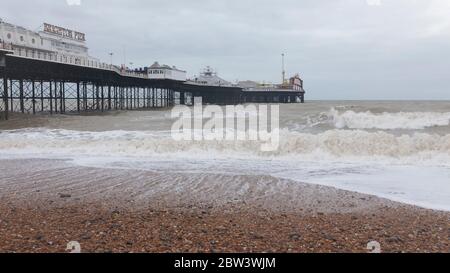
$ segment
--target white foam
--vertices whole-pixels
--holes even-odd
[[[375,114],[369,111],[365,112],[360,112],[348,111],[340,112],[334,107],[328,114],[335,127],[341,129],[345,128],[356,129],[376,129],[389,130],[400,129],[419,130],[432,127],[443,126],[450,126],[450,112],[438,113],[440,112],[403,112],[389,113],[385,112],[379,114]]]
[[[287,130],[281,130],[279,150],[269,153],[261,152],[261,143],[257,141],[176,141],[171,138],[168,132],[143,132],[123,131],[89,132],[62,130],[36,129],[5,131],[0,134],[0,151],[5,154],[39,154],[43,156],[62,155],[76,156],[81,155],[99,155],[143,157],[166,154],[188,154],[195,157],[204,154],[217,157],[226,156],[240,157],[244,156],[265,157],[287,157],[321,161],[325,160],[358,161],[362,160],[395,162],[405,164],[450,165],[450,135],[439,135],[423,133],[415,133],[411,135],[397,135],[386,132],[371,132],[359,130],[330,130],[318,134],[294,132]]]

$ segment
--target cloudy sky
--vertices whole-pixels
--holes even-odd
[[[209,65],[215,68],[221,76],[231,81],[252,79],[260,81],[281,82],[281,53],[285,52],[287,56],[286,65],[288,74],[300,73],[304,79],[309,99],[450,99],[450,1],[444,0],[232,0],[81,0],[81,5],[67,5],[78,0],[1,0],[0,17],[6,21],[36,30],[46,22],[81,31],[86,33],[91,55],[109,62],[108,52],[114,52],[114,63],[123,63],[125,47],[126,62],[141,66],[151,65],[155,60],[188,70],[190,75],[198,74],[202,67]]]

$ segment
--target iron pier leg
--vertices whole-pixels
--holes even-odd
[[[63,81],[61,82],[60,83],[60,112],[61,114],[65,113],[65,82]]]
[[[137,107],[138,109],[141,108],[140,102],[141,100],[140,101],[141,93],[141,88],[139,87],[137,87],[137,97],[136,95],[137,99]]]
[[[13,87],[13,83],[12,79],[10,79],[10,83],[9,87],[10,91],[9,94],[10,92],[10,106],[11,112],[14,112],[14,96]]]
[[[23,84],[23,80],[20,80],[19,83],[20,100],[20,110],[23,114],[24,112],[24,95]]]
[[[32,80],[32,110],[34,115],[36,112],[36,103],[35,88],[35,82],[36,81]]]
[[[124,89],[125,103],[124,101],[125,105],[126,110],[130,109],[129,108],[128,103],[128,98],[129,96],[128,91],[128,87],[124,87]]]
[[[81,83],[77,82],[77,88],[76,86],[77,90],[77,112],[79,113],[81,112],[80,97],[80,84]]]
[[[53,112],[53,93],[52,82],[49,82],[49,95],[50,109],[50,113],[52,116]]]
[[[170,93],[169,89],[166,89],[166,93],[165,91],[166,95],[166,107],[170,107]]]
[[[96,97],[96,109],[97,111],[100,110],[100,88],[98,84],[96,84],[96,93],[95,91]]]
[[[155,90],[152,86],[152,108],[155,108]]]
[[[112,86],[108,85],[108,110],[112,110],[112,104],[111,91],[111,87]]]
[[[9,112],[8,105],[8,80],[5,75],[3,81],[3,97],[4,105],[5,109],[4,110],[5,114],[5,118],[7,121]]]
[[[95,90],[96,88],[94,82],[92,85],[92,110],[95,110],[96,105],[96,101],[95,94],[96,94]]]
[[[179,101],[180,105],[184,105],[184,93],[183,92],[179,92]]]
[[[150,108],[151,106],[151,90],[148,86],[147,91],[147,108]]]
[[[85,82],[83,82],[83,110],[86,111],[87,111],[88,105],[87,107],[88,103],[87,86],[87,83]]]
[[[103,113],[104,109],[104,88],[103,83],[100,90],[101,92],[101,110]]]
[[[41,112],[44,112],[44,86],[43,88],[44,83],[42,80],[40,83],[41,85],[40,84],[41,89],[40,87],[41,97]]]

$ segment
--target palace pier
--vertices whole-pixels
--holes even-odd
[[[171,107],[177,104],[193,105],[194,97],[202,97],[203,103],[220,105],[250,103],[295,103],[304,102],[305,92],[303,88],[303,82],[298,76],[281,86],[272,87],[256,86],[247,87],[239,84],[232,84],[221,79],[209,67],[195,79],[187,79],[186,72],[175,67],[156,63],[148,67],[133,70],[124,65],[118,66],[101,62],[97,59],[89,56],[84,34],[45,23],[41,32],[34,32],[0,20],[0,119],[7,119],[11,112],[34,114],[41,112],[52,114],[77,113],[95,111],[150,109]]]

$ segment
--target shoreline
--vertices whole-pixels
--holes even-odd
[[[216,176],[194,177],[188,184],[193,186],[186,189],[184,184],[174,188],[184,177],[170,176],[143,171],[107,170],[83,167],[75,168],[69,164],[56,160],[2,160],[0,170],[0,252],[60,253],[65,251],[68,241],[79,241],[83,252],[149,252],[153,253],[184,252],[194,253],[229,252],[249,253],[254,252],[308,253],[313,252],[368,252],[367,244],[372,241],[380,242],[383,252],[450,252],[450,213],[419,208],[371,196],[320,186],[274,180],[269,177],[260,177],[258,181],[251,181],[249,177],[237,177]],[[281,188],[278,193],[266,194],[269,187]],[[46,176],[42,175],[42,165],[47,170]],[[234,187],[246,190],[241,192]],[[221,183],[227,186],[220,188]]]

